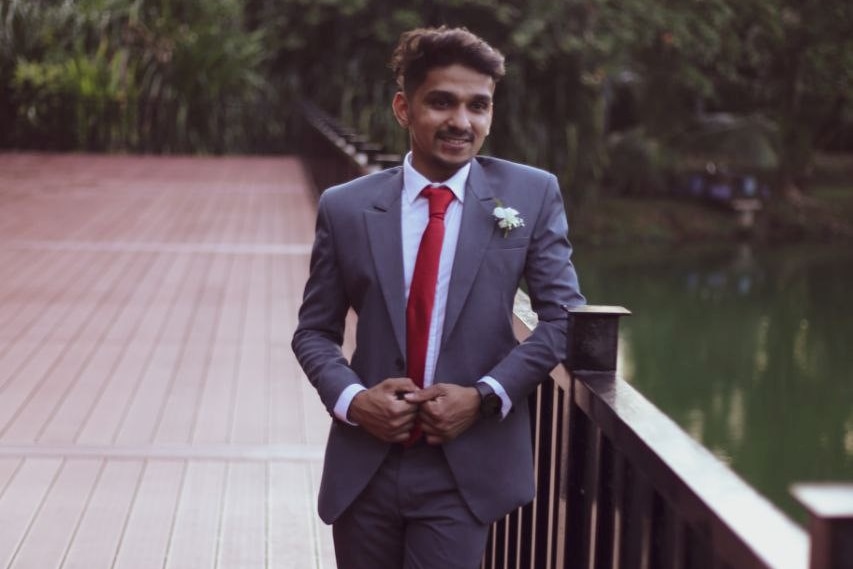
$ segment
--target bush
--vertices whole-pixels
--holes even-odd
[[[605,188],[617,196],[646,196],[661,195],[667,193],[667,152],[659,141],[647,136],[642,129],[634,129],[626,132],[611,134],[607,143],[609,162],[605,174]]]

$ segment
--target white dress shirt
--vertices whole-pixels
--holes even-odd
[[[420,241],[429,220],[429,200],[419,194],[427,186],[446,186],[453,192],[455,199],[450,203],[444,217],[445,233],[440,256],[435,299],[431,317],[424,374],[424,388],[433,384],[438,353],[445,316],[451,273],[460,231],[466,184],[471,167],[469,163],[462,167],[450,179],[434,184],[412,167],[410,151],[403,161],[403,190],[401,198],[401,212],[402,242],[405,294],[407,302]],[[335,415],[340,419],[352,424],[347,418],[348,407],[356,394],[365,389],[361,384],[348,386],[341,394],[334,408]],[[502,415],[505,416],[511,406],[511,402],[500,384],[491,377],[484,377],[480,381],[486,381],[502,399]]]

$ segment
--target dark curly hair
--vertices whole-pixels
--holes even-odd
[[[438,28],[418,28],[403,33],[392,55],[389,65],[393,72],[398,85],[407,95],[416,90],[424,81],[428,72],[434,68],[460,64],[489,76],[497,83],[504,75],[504,56],[481,38],[464,28],[449,28],[442,26]]]

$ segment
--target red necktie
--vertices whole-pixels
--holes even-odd
[[[407,374],[419,387],[423,387],[427,348],[431,317],[434,303],[440,255],[445,231],[444,218],[447,208],[455,195],[446,187],[428,187],[420,193],[429,199],[429,220],[421,239],[411,282],[407,307]],[[411,440],[420,436],[420,430],[416,427]]]
[[[407,307],[407,374],[419,387],[423,387],[424,373],[429,330],[435,295],[440,255],[445,231],[444,220],[445,213],[454,196],[447,187],[426,187],[420,194],[429,199],[429,220],[421,239],[412,278]]]

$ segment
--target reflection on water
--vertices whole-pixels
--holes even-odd
[[[853,248],[819,245],[766,249],[741,245],[722,248],[658,249],[595,249],[578,247],[576,260],[582,285],[590,304],[622,304],[634,314],[621,322],[620,373],[690,434],[796,520],[805,520],[802,510],[789,495],[788,486],[797,481],[853,480],[853,357],[850,353],[853,323],[849,288],[853,282]]]

